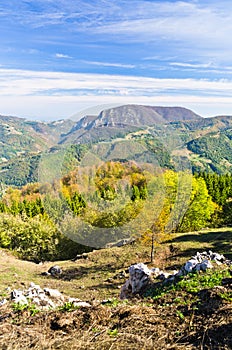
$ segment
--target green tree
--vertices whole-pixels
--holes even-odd
[[[202,228],[207,226],[213,213],[214,213],[216,207],[208,193],[205,181],[201,178],[193,178],[192,187],[192,191],[190,199],[188,204],[188,208],[185,213],[182,219],[177,228],[177,231],[181,232],[198,230]]]

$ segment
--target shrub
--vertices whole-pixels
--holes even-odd
[[[9,214],[0,214],[0,245],[1,247],[10,249],[16,252],[20,258],[36,262],[47,260],[51,260],[73,258],[78,253],[85,251],[84,247],[72,241],[63,235],[50,220],[45,217],[39,216],[31,218],[16,216]]]

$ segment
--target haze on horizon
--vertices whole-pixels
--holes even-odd
[[[53,120],[69,117],[90,107],[97,111],[103,106],[119,105],[131,103],[141,104],[186,107],[203,116],[214,116],[220,114],[232,114],[232,65],[231,61],[232,3],[225,0],[219,1],[132,0],[127,2],[122,0],[71,1],[59,0],[39,0],[23,1],[12,0],[0,3],[0,114],[22,116],[30,119]]]

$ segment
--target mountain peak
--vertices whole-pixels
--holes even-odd
[[[90,122],[89,117],[85,117],[80,120],[79,125],[83,127],[87,120],[88,128],[93,127],[113,127],[122,128],[126,126],[133,126],[140,127],[153,125],[157,123],[164,123],[176,121],[191,120],[201,119],[201,117],[195,113],[188,109],[181,107],[168,107],[154,106],[138,105],[133,104],[129,105],[125,105],[104,110],[96,117],[93,117]]]

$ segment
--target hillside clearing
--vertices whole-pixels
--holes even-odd
[[[203,289],[198,293],[174,290],[158,299],[149,298],[143,299],[137,297],[133,300],[120,301],[118,297],[121,286],[127,278],[127,269],[131,264],[139,262],[149,263],[150,250],[139,243],[118,248],[104,249],[91,252],[88,260],[66,261],[53,263],[48,262],[41,265],[19,260],[8,252],[1,250],[0,257],[1,274],[0,279],[0,291],[2,299],[7,295],[6,287],[22,289],[32,281],[44,287],[57,288],[63,293],[83,300],[92,302],[93,307],[89,308],[72,309],[67,305],[66,309],[46,312],[42,311],[32,316],[30,309],[12,311],[6,306],[1,307],[0,326],[1,330],[0,345],[1,349],[100,349],[189,349],[199,349],[228,350],[232,348],[232,306],[231,299],[232,295],[231,284],[224,286]],[[177,234],[157,248],[155,262],[151,266],[174,269],[179,267],[189,258],[198,251],[211,250],[224,254],[227,258],[231,259],[232,243],[232,229],[226,228],[186,234]],[[60,277],[50,277],[41,276],[41,272],[47,271],[50,266],[57,264],[64,270]],[[125,275],[120,275],[121,271],[125,271]],[[102,305],[102,299],[108,300]]]

